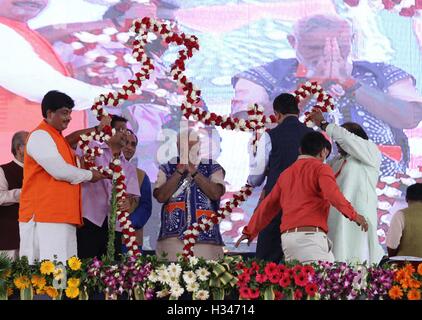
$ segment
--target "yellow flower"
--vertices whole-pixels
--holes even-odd
[[[49,275],[53,273],[55,269],[55,267],[54,263],[48,260],[42,262],[40,268],[40,272],[45,275]]]
[[[76,287],[67,287],[65,291],[66,295],[69,298],[73,298],[71,299],[75,298],[79,296],[79,289]]]
[[[80,259],[74,256],[69,259],[68,260],[67,262],[71,270],[76,271],[80,270],[82,264]]]
[[[25,289],[30,287],[31,283],[28,277],[26,276],[21,276],[14,279],[14,283],[17,289]]]
[[[47,287],[45,287],[45,291],[48,296],[54,299],[55,298],[59,295],[57,294],[59,294],[57,289],[53,287],[49,286]]]
[[[34,286],[40,288],[38,289],[42,289],[46,284],[46,279],[44,277],[37,275],[33,275],[31,281]]]
[[[408,292],[407,296],[409,300],[421,300],[421,294],[419,290],[413,289]]]
[[[79,287],[80,283],[80,279],[76,278],[70,278],[67,282],[68,287],[72,287],[75,288]]]

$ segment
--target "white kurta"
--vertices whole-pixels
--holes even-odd
[[[363,232],[355,223],[348,220],[333,207],[331,207],[328,220],[329,232],[329,237],[333,242],[333,251],[336,261],[352,262],[350,263],[359,262],[378,263],[385,254],[378,240],[377,231],[377,201],[376,186],[378,181],[380,164],[381,164],[381,153],[376,145],[371,141],[363,139],[334,124],[329,124],[326,129],[328,136],[338,143],[341,147],[348,155],[345,157],[338,155],[332,160],[330,164],[336,174],[340,172],[336,179],[341,191],[350,202],[357,212],[365,217],[369,224],[368,232]],[[346,160],[345,164],[342,168],[342,164]]]

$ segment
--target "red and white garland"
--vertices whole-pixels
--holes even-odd
[[[184,243],[183,256],[188,257],[194,255],[193,251],[193,247],[200,232],[207,231],[215,225],[219,223],[231,214],[234,208],[235,208],[242,204],[252,193],[253,187],[247,184],[238,192],[234,194],[233,198],[226,202],[224,207],[221,207],[217,212],[212,214],[209,218],[207,217],[202,217],[196,222],[191,225],[187,229],[184,233],[184,237],[183,239]]]
[[[167,24],[158,22],[152,18],[146,17],[133,21],[131,32],[135,33],[132,56],[142,64],[141,70],[135,74],[135,78],[130,80],[118,91],[99,96],[91,108],[93,113],[100,122],[103,117],[108,115],[103,106],[112,106],[116,107],[125,101],[141,87],[143,81],[149,78],[154,68],[152,61],[146,54],[145,47],[148,41],[148,33],[151,32],[161,36],[166,43],[182,46],[177,59],[171,66],[171,75],[184,92],[185,98],[181,106],[181,111],[187,119],[192,118],[205,124],[219,126],[225,129],[255,132],[254,147],[256,148],[258,132],[264,132],[266,124],[277,123],[274,115],[266,117],[262,106],[255,104],[248,108],[249,119],[247,120],[218,115],[204,110],[196,105],[201,101],[201,92],[184,74],[186,60],[192,57],[194,52],[199,49],[198,38],[192,35],[174,33]],[[94,140],[100,142],[107,142],[115,132],[111,127],[106,126],[99,132],[93,132],[81,136],[78,143],[84,154],[84,160],[87,167],[95,169],[112,177],[116,184],[118,201],[123,200],[127,196],[126,192],[125,177],[119,160],[115,159],[110,163],[109,168],[95,167],[95,157],[100,155],[102,151],[99,147],[90,148],[89,143]],[[206,230],[218,223],[232,212],[232,209],[243,203],[252,192],[252,186],[246,185],[228,202],[216,213],[209,218],[202,218],[188,228],[183,236],[185,245],[183,255],[187,257],[193,255],[193,247],[199,232]],[[324,92],[318,84],[307,82],[298,89],[295,93],[299,100],[304,99],[313,93],[318,102],[315,108],[319,108],[323,111],[329,111],[333,109],[332,98]],[[125,211],[118,211],[118,220],[122,229],[124,242],[128,248],[128,254],[140,254],[136,240],[135,231],[128,218],[129,213]]]
[[[318,109],[324,112],[332,112],[334,109],[334,100],[331,95],[325,92],[320,85],[316,82],[312,82],[308,81],[300,86],[293,94],[295,96],[299,103],[312,95],[316,98],[317,102],[312,108],[310,112],[309,111],[305,112],[305,124],[309,127],[313,127],[316,125],[310,120],[309,116],[311,112]]]

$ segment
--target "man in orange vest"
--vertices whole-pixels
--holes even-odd
[[[26,144],[24,160],[24,178],[19,211],[20,249],[20,256],[27,256],[31,264],[34,260],[53,259],[63,262],[77,254],[76,227],[82,224],[81,207],[81,190],[80,183],[88,181],[94,182],[106,178],[96,170],[86,170],[78,168],[74,152],[61,132],[68,127],[74,102],[70,97],[63,93],[56,91],[50,91],[44,96],[41,106],[44,119],[30,134]]]

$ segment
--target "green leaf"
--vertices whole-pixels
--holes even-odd
[[[221,288],[217,288],[212,290],[212,294],[213,300],[224,300],[225,294],[225,290]]]
[[[265,289],[264,294],[264,300],[273,300],[275,299],[275,295],[274,291],[272,287],[269,287]]]

